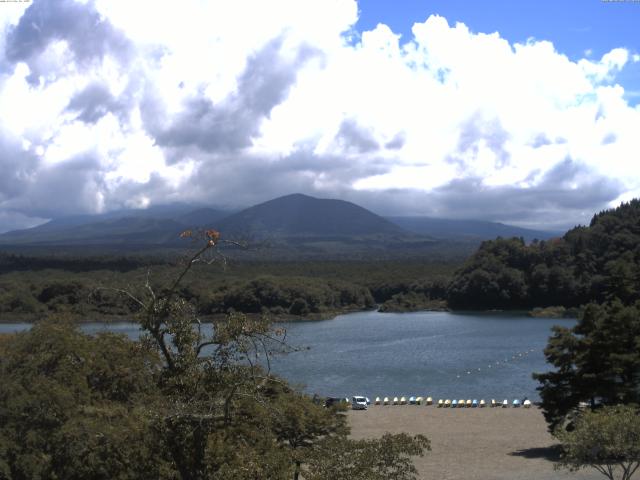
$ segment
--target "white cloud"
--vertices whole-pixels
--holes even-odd
[[[502,193],[540,199],[547,217],[549,201],[568,224],[578,212],[597,208],[640,191],[640,168],[634,156],[640,149],[640,109],[631,107],[614,79],[629,61],[638,62],[639,56],[617,47],[595,61],[587,49],[584,58],[574,63],[545,40],[512,45],[497,34],[472,33],[463,23],[452,25],[436,14],[413,26],[413,39],[402,39],[383,23],[355,38],[352,29],[358,17],[354,0],[203,1],[164,2],[99,0],[77,4],[72,1],[34,0],[27,11],[12,10],[0,38],[6,75],[0,77],[0,123],[7,148],[27,144],[29,168],[20,174],[22,181],[0,192],[0,212],[36,216],[75,211],[94,211],[180,199],[224,204],[257,202],[298,189],[317,195],[350,197],[375,208],[383,206],[417,213],[465,216],[478,215],[505,221],[540,222],[544,213],[532,204],[529,218],[505,208]],[[456,187],[463,198],[470,191],[488,200],[481,213],[451,200],[450,189]],[[19,19],[52,18],[44,44],[29,41],[36,27]],[[67,199],[48,195],[64,196],[70,176],[59,173],[80,164],[84,173],[72,176],[78,191]],[[93,36],[73,21],[80,13],[97,25]],[[589,195],[576,197],[573,187],[598,189],[590,201]],[[574,176],[565,181],[546,185],[560,173]]]

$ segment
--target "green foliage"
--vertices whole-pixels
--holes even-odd
[[[153,352],[120,336],[109,334],[102,334],[92,337],[82,334],[70,324],[59,318],[35,325],[31,331],[6,337],[0,347],[0,471],[9,479],[54,478],[124,478],[123,470],[142,476],[156,472],[162,467],[162,459],[157,457],[150,432],[154,414],[143,405],[149,405],[156,392],[155,378],[160,368],[158,358]]]
[[[410,458],[416,456],[423,457],[425,450],[430,450],[430,442],[424,435],[411,436],[403,433],[393,435],[388,433],[377,439],[352,440],[332,437],[321,442],[314,448],[304,471],[304,478],[308,480],[413,480],[417,479],[417,471]]]
[[[194,265],[194,274],[181,282],[178,293],[194,307],[199,315],[225,315],[230,311],[255,314],[268,313],[273,319],[302,317],[323,318],[344,312],[374,308],[375,304],[386,304],[383,310],[392,311],[432,308],[433,302],[444,300],[449,276],[456,266],[451,264],[435,264],[423,261],[409,262],[248,262],[234,263],[224,275],[204,265]],[[66,257],[64,265],[69,270],[47,269],[34,271],[20,270],[18,265],[11,263],[17,270],[0,274],[0,310],[3,320],[35,320],[43,314],[61,312],[72,314],[81,320],[106,320],[121,316],[131,317],[140,310],[140,305],[117,290],[126,290],[137,295],[144,295],[145,286],[150,269],[138,268],[117,274],[123,258],[113,256],[114,270],[90,270],[92,263],[85,264],[83,257]],[[160,290],[171,282],[176,266],[165,260],[163,265],[156,258],[150,281],[153,288]],[[110,257],[104,257],[98,265],[107,264]],[[23,257],[25,264],[31,265],[30,257]],[[32,260],[35,266],[40,261],[39,257]]]
[[[562,448],[562,454],[558,463],[558,467],[576,471],[583,468],[592,467],[609,479],[614,480],[619,472],[619,480],[630,480],[640,466],[640,412],[637,407],[627,406],[616,406],[614,407],[604,407],[596,411],[584,411],[577,418],[573,429],[569,431],[561,429],[556,432],[556,437],[560,440]]]
[[[84,335],[61,316],[35,325],[31,331],[0,338],[0,463],[0,478],[14,480],[45,478],[85,479],[139,478],[201,480],[212,478],[257,479],[297,479],[307,464],[314,462],[316,450],[335,441],[347,445],[356,456],[379,455],[381,460],[361,466],[358,478],[414,478],[410,456],[421,454],[429,442],[423,437],[386,436],[379,440],[350,442],[343,410],[323,407],[265,371],[270,355],[287,348],[280,339],[285,332],[273,330],[266,318],[235,313],[215,320],[211,333],[203,334],[189,285],[182,284],[187,274],[200,262],[208,262],[220,235],[212,230],[205,232],[205,245],[187,259],[173,279],[159,286],[147,277],[139,290],[118,289],[136,306],[143,334],[137,343],[113,334]],[[43,289],[34,288],[46,303],[62,298],[73,306],[79,283],[50,283]],[[283,295],[277,282],[258,282],[254,284],[263,301],[276,301]],[[360,299],[361,290],[341,287],[339,303],[352,304]],[[335,291],[319,289],[316,299],[308,295],[310,309],[320,304]],[[302,291],[293,291],[292,302],[304,301]],[[334,478],[329,474],[312,478]]]
[[[555,367],[554,371],[533,375],[541,384],[539,389],[545,416],[552,430],[562,424],[576,409],[580,402],[589,402],[591,406],[640,403],[640,302],[632,306],[624,306],[619,300],[607,305],[588,304],[577,325],[571,329],[554,327],[554,332],[545,351],[548,362]]]
[[[576,307],[591,301],[602,302],[618,298],[628,305],[638,299],[640,288],[640,200],[634,200],[615,209],[599,213],[594,216],[589,227],[577,227],[569,231],[561,238],[525,244],[521,239],[498,239],[494,241],[484,242],[478,250],[455,275],[449,287],[448,296],[449,304],[455,308],[478,309],[543,307],[557,305]]]

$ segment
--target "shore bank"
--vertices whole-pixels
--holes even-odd
[[[558,454],[552,446],[558,442],[549,434],[541,411],[536,407],[530,409],[518,408],[492,408],[446,409],[433,406],[372,406],[366,411],[349,411],[348,416],[353,438],[366,438],[379,436],[386,432],[395,433],[424,434],[430,439],[432,450],[423,457],[414,459],[421,479],[458,480],[592,480],[603,478],[594,470],[588,469],[575,473],[554,470],[553,458]]]

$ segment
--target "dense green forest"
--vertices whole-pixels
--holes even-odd
[[[196,309],[200,316],[224,314],[233,311],[251,314],[266,313],[276,319],[299,318],[325,318],[347,311],[371,309],[380,304],[384,311],[401,311],[443,307],[447,284],[457,265],[422,259],[413,261],[365,262],[361,261],[289,262],[279,261],[265,262],[232,261],[227,264],[195,265],[196,274],[185,280],[180,292]],[[180,260],[157,257],[75,257],[69,256],[49,258],[30,255],[5,254],[0,256],[0,317],[3,321],[36,319],[44,314],[65,312],[87,320],[101,320],[134,314],[139,307],[120,291],[124,288],[133,291],[144,289],[147,282],[156,287],[166,284],[175,272]]]
[[[67,315],[55,315],[36,324],[30,331],[0,337],[0,479],[121,479],[138,478],[200,480],[212,478],[254,479],[365,480],[415,480],[417,471],[411,459],[430,449],[430,442],[424,435],[386,434],[377,439],[351,440],[343,406],[324,407],[318,400],[297,391],[269,371],[269,363],[259,360],[289,350],[282,330],[274,329],[266,317],[251,318],[235,313],[218,320],[209,335],[194,327],[197,310],[182,294],[187,273],[194,277],[200,273],[193,265],[214,247],[219,234],[210,230],[209,241],[156,286],[146,281],[141,292],[121,284],[128,298],[140,307],[139,322],[144,333],[138,342],[113,333],[100,333],[94,336],[81,333]],[[46,286],[48,296],[73,298],[73,291],[61,292]]]
[[[561,305],[567,307],[576,307],[593,301],[600,303],[617,298],[627,304],[637,300],[640,289],[640,200],[634,200],[615,209],[596,214],[588,227],[580,226],[569,231],[561,238],[527,244],[521,239],[500,239],[484,242],[479,249],[455,275],[448,289],[447,297],[450,308],[467,309],[515,309]]]

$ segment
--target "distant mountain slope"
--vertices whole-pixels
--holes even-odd
[[[184,229],[184,225],[173,220],[165,219],[134,217],[124,217],[99,221],[97,222],[64,226],[57,224],[53,226],[9,232],[0,236],[0,244],[24,245],[161,245],[174,240],[180,232]]]
[[[346,201],[330,199],[320,199],[300,194],[293,194],[274,199],[241,211],[224,219],[217,224],[217,228],[225,234],[246,235],[263,235],[283,237],[313,236],[317,237],[379,235],[408,235],[402,228],[362,207]]]
[[[494,222],[475,220],[458,220],[413,216],[403,217],[398,216],[394,217],[384,217],[392,222],[410,232],[438,238],[445,238],[490,240],[499,237],[523,237],[527,242],[535,239],[544,240],[562,235],[561,233],[528,229]]]
[[[116,245],[120,246],[133,245],[162,245],[175,243],[178,234],[186,228],[209,227],[230,213],[210,208],[196,208],[191,205],[173,204],[152,207],[148,209],[124,210],[95,215],[79,215],[59,218],[33,228],[8,232],[0,236],[0,245]]]

